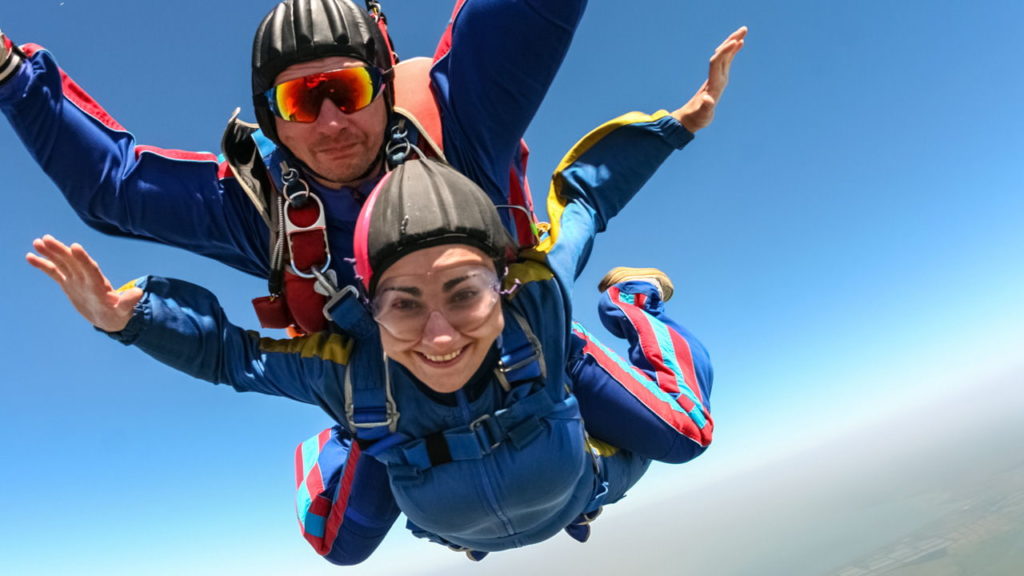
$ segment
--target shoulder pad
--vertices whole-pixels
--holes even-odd
[[[243,121],[238,118],[240,110],[236,108],[228,122],[223,135],[221,145],[223,155],[233,175],[247,195],[257,208],[269,226],[271,221],[269,207],[273,189],[268,171],[262,159],[261,152],[253,136],[259,129],[256,124]]]

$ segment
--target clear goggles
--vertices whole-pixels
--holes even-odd
[[[500,299],[500,282],[495,272],[487,266],[472,265],[445,270],[438,275],[419,275],[397,276],[388,278],[377,287],[372,303],[374,318],[380,326],[396,338],[408,341],[419,340],[422,336],[427,323],[435,312],[441,314],[450,326],[460,332],[471,332],[483,325],[490,316]]]

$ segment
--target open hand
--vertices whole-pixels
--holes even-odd
[[[710,125],[714,117],[715,109],[729,81],[729,75],[733,58],[742,49],[748,29],[744,26],[734,32],[718,46],[710,60],[708,78],[694,96],[682,107],[671,114],[690,131],[695,132]]]
[[[82,246],[76,243],[69,247],[50,235],[33,241],[33,247],[39,255],[28,253],[26,259],[29,264],[42,271],[59,284],[76,310],[93,325],[107,332],[118,332],[126,327],[134,312],[134,308],[143,295],[143,290],[133,287],[122,292],[114,289],[99,267]]]

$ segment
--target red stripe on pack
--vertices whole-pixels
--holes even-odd
[[[318,551],[321,555],[326,555],[330,550],[340,530],[351,494],[353,481],[358,468],[361,455],[361,450],[357,442],[352,442],[350,451],[346,460],[337,495],[334,500],[333,505],[327,520],[323,544],[326,550]]]
[[[303,457],[303,448],[305,442],[298,446],[295,452],[295,466],[296,488],[300,487],[305,479],[305,463]],[[331,437],[332,428],[327,428],[319,433],[317,436],[318,447],[317,451],[318,455]]]
[[[323,492],[324,488],[324,483],[319,462],[313,465],[305,480],[308,494],[313,495],[317,495]],[[330,435],[331,429],[329,428],[320,433],[317,438],[318,440],[318,456],[322,451],[326,441],[330,439]]]
[[[295,452],[294,463],[295,468],[296,490],[300,487],[305,480],[304,475],[305,469],[302,454],[302,446],[301,443]]]
[[[226,178],[234,178],[234,174],[231,170],[229,163],[226,161],[219,163],[217,176],[220,181]]]
[[[310,495],[320,495],[324,490],[324,484],[320,466],[317,462],[311,469],[305,480],[307,490]],[[317,513],[323,516],[323,511]]]
[[[332,504],[330,499],[319,493],[314,500],[312,500],[309,510],[309,514],[326,518],[330,511]],[[322,541],[322,538],[318,540]]]

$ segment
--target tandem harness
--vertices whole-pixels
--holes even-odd
[[[575,400],[570,394],[559,402],[549,393],[547,371],[541,346],[525,318],[509,306],[504,310],[506,325],[499,342],[499,361],[492,374],[507,395],[503,408],[480,417],[470,423],[416,438],[397,431],[401,415],[396,404],[389,368],[385,368],[382,378],[353,376],[354,370],[347,370],[344,383],[344,421],[363,454],[374,458],[387,465],[391,478],[418,478],[425,470],[452,462],[485,458],[502,445],[510,445],[516,449],[524,448],[545,430],[545,417]],[[591,500],[589,506],[564,529],[574,539],[585,543],[590,534],[590,523],[600,514],[607,488],[600,459],[591,453],[595,472],[602,481],[602,488]],[[353,335],[371,329],[365,317],[352,323],[361,314],[349,307],[363,306],[354,292],[340,296],[334,310],[343,330]],[[465,553],[474,562],[483,559],[488,553],[459,546],[410,522],[406,525],[414,535]]]
[[[325,330],[328,325],[325,309],[331,293],[337,290],[337,281],[329,269],[340,264],[329,250],[323,204],[294,165],[267,166],[263,159],[272,149],[265,149],[271,143],[257,134],[259,126],[237,120],[237,109],[227,126],[222,143],[222,150],[232,173],[269,227],[271,262],[267,296],[254,299],[252,303],[263,328],[287,329],[294,335]],[[450,51],[450,34],[445,37],[433,59],[422,57],[399,62],[391,46],[386,17],[377,1],[366,1],[368,11],[378,24],[392,54],[395,95],[393,110],[395,121],[391,127],[392,140],[400,140],[410,133],[416,133],[416,150],[423,156],[445,160],[441,113],[431,88],[430,74],[433,64]],[[538,235],[532,200],[525,174],[529,151],[524,142],[520,142],[519,152],[509,167],[509,203],[519,245],[527,248],[536,244]],[[461,2],[456,7],[452,22],[462,6]],[[386,155],[390,156],[393,148],[389,142]]]

